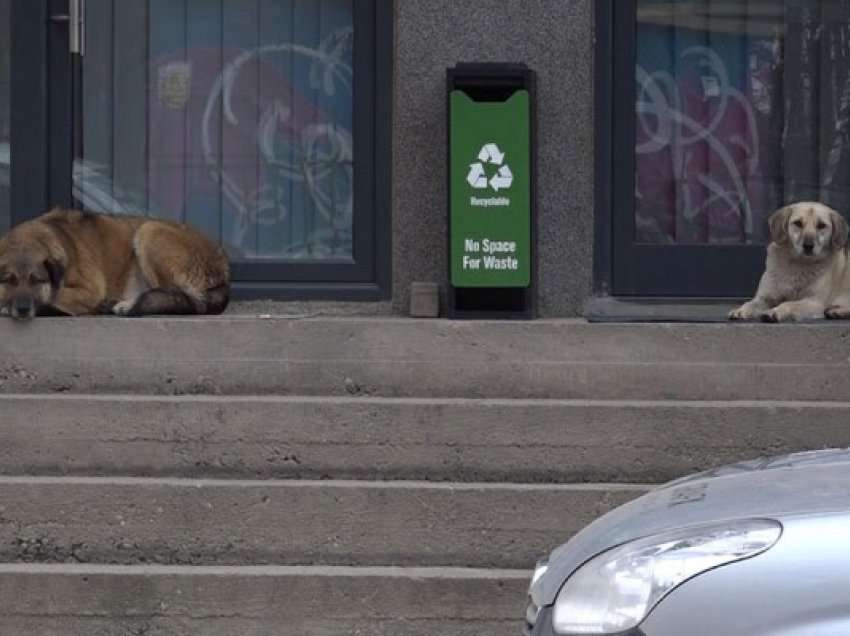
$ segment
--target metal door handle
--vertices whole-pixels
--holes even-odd
[[[69,49],[72,54],[84,55],[84,0],[69,0],[69,14],[58,14],[50,17],[50,21],[54,23],[69,23]]]

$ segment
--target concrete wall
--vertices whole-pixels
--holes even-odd
[[[446,281],[445,69],[460,61],[495,61],[524,62],[538,72],[539,172],[538,191],[539,252],[539,306],[542,316],[568,316],[577,314],[592,285],[593,194],[593,0],[396,0],[396,47],[394,92],[393,301],[396,311],[407,312],[411,281]]]

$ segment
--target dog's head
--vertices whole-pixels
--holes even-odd
[[[770,218],[769,223],[772,241],[779,245],[789,247],[795,257],[810,260],[818,260],[827,256],[835,250],[843,249],[847,244],[848,238],[848,223],[841,214],[825,205],[814,202],[801,202],[784,207],[774,213]]]
[[[19,320],[30,320],[36,316],[40,307],[51,304],[62,282],[65,268],[62,259],[57,257],[44,242],[37,240],[26,240],[25,236],[21,237],[10,235],[0,241],[0,308],[7,309],[12,318]]]

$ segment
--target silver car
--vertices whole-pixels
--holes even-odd
[[[526,621],[527,633],[537,636],[609,635],[642,636],[850,636],[850,450],[831,450],[803,453],[736,464],[670,482],[596,520],[537,566],[531,583]]]

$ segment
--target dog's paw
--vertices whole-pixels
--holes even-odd
[[[105,300],[96,307],[95,313],[100,314],[108,314],[112,313],[114,307],[117,301],[111,300]]]
[[[825,310],[824,314],[827,319],[839,320],[846,319],[850,319],[850,307],[843,306],[837,305],[833,305]]]
[[[10,311],[8,307],[4,306],[0,308],[0,316],[10,316]]]
[[[770,310],[761,315],[761,321],[767,323],[794,322],[801,320],[801,317],[792,310],[787,309],[780,306]]]
[[[135,300],[125,300],[116,303],[113,305],[111,310],[113,314],[120,316],[128,316],[135,305]]]
[[[732,321],[745,321],[754,319],[756,317],[752,311],[746,306],[743,306],[731,311],[730,311],[728,315],[728,319]]]
[[[773,309],[768,311],[764,313],[760,316],[760,320],[765,323],[777,323],[783,320],[783,318],[777,310]]]

